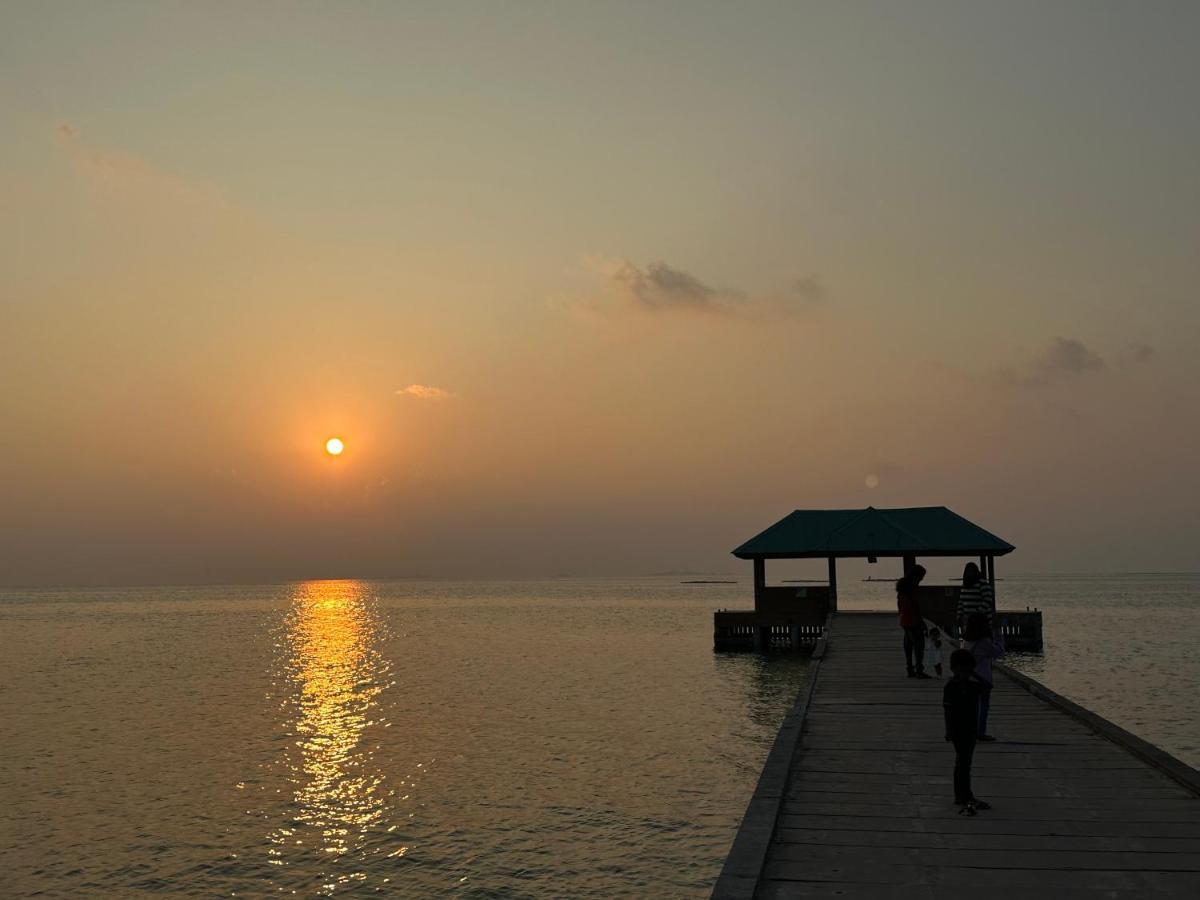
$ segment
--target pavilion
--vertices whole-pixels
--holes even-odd
[[[902,559],[905,572],[922,557],[964,557],[978,560],[981,572],[995,584],[995,558],[1013,552],[1014,546],[943,506],[883,509],[796,510],[738,547],[732,554],[754,562],[754,611],[717,611],[714,620],[714,644],[717,650],[734,649],[763,650],[781,646],[795,649],[820,637],[829,614],[837,610],[837,559],[864,558],[871,562],[885,557]],[[828,582],[824,585],[767,586],[766,560],[820,558],[828,560]],[[953,634],[959,587],[922,585],[920,602],[924,616]],[[1012,627],[1011,639],[1041,649],[1040,613],[1036,614],[1036,639],[1032,620]]]

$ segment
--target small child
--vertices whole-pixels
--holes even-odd
[[[943,673],[942,665],[943,661],[943,645],[938,627],[931,627],[928,633],[928,641],[925,650],[925,661],[931,664],[937,676],[940,678]]]
[[[974,676],[981,684],[983,691],[979,699],[979,720],[977,730],[977,739],[982,742],[992,742],[996,740],[988,731],[988,723],[991,695],[994,684],[992,662],[1005,654],[1004,641],[1000,635],[994,635],[989,620],[985,615],[977,613],[968,617],[964,638],[964,647],[973,655],[975,662]]]
[[[974,796],[971,786],[971,765],[977,737],[979,714],[979,701],[983,688],[974,674],[975,660],[970,650],[958,649],[951,654],[949,662],[952,675],[943,689],[943,702],[945,721],[945,740],[952,743],[955,749],[955,762],[953,776],[955,803],[961,807],[961,813],[972,817],[980,810],[990,809],[990,805]]]

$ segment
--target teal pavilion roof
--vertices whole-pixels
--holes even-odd
[[[796,510],[735,549],[732,554],[742,559],[767,558],[928,556],[998,556],[1013,552],[1014,546],[943,506],[885,509],[869,507],[864,509]]]

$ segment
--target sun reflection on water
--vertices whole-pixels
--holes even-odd
[[[379,695],[390,687],[390,666],[378,649],[383,627],[365,584],[354,581],[318,581],[297,586],[286,622],[285,663],[289,686],[283,703],[293,741],[286,754],[286,768],[293,795],[289,819],[270,833],[269,861],[274,865],[291,865],[298,855],[323,857],[321,893],[330,893],[339,885],[366,879],[364,864],[372,857],[396,849],[383,839],[388,833],[392,793],[374,759],[376,747],[371,734],[389,725],[380,712]]]

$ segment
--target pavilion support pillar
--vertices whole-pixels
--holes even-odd
[[[987,565],[983,575],[992,586],[993,596],[993,602],[995,605],[995,594],[996,590],[995,581],[995,556],[988,556],[986,559]],[[993,605],[993,612],[996,606]]]
[[[916,564],[916,557],[912,555],[905,555],[903,558],[903,568],[902,575],[907,576],[909,572]]]
[[[838,607],[837,592],[836,558],[831,555],[828,559],[829,604],[830,613],[836,611]]]
[[[765,590],[766,583],[765,578],[765,560],[761,558],[753,558],[754,601],[756,610],[761,608],[761,603]]]
[[[981,554],[979,558],[979,566],[981,577],[988,578],[988,557]]]

